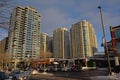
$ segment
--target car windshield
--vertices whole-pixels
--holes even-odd
[[[16,72],[13,73],[15,74],[20,74],[20,71],[16,71]]]

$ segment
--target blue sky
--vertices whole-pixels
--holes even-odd
[[[26,7],[24,6],[32,6],[38,10],[38,11],[41,15],[41,32],[44,32],[50,34],[48,35],[52,35],[54,29],[58,28],[59,27],[64,27],[68,28],[68,31],[71,27],[71,25],[82,20],[86,20],[90,22],[93,26],[94,27],[97,38],[98,45],[98,49],[99,51],[103,51],[103,48],[99,45],[101,45],[103,33],[102,34],[101,22],[99,12],[98,6],[101,6],[104,19],[104,24],[106,33],[107,41],[111,40],[110,35],[109,27],[112,26],[116,26],[120,25],[120,8],[119,6],[120,0],[13,0],[16,6],[19,5]],[[0,40],[4,38],[7,34],[6,30],[0,29]]]

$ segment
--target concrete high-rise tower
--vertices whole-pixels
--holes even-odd
[[[71,38],[70,39],[71,43],[70,41],[71,45],[71,52],[70,57],[73,58],[82,58],[89,57],[93,56],[94,52],[98,51],[97,50],[97,43],[96,36],[94,30],[92,26],[88,21],[84,20],[82,21],[81,21],[75,24],[73,24],[71,29],[70,30],[70,34]]]
[[[36,58],[40,51],[40,27],[41,19],[40,19],[41,17],[37,10],[34,8],[30,6],[26,7],[19,6],[15,8],[14,9],[11,14],[10,20],[9,35],[8,33],[9,38],[9,42],[8,49],[9,54],[11,54],[12,58],[22,59],[30,57],[31,58]]]
[[[53,57],[56,58],[63,58],[61,59],[69,58],[69,53],[70,55],[69,48],[69,33],[66,28],[62,27],[64,28],[59,28],[55,30],[54,29],[53,36]]]
[[[52,41],[51,43],[52,38],[52,36],[51,38],[48,34],[44,33],[41,33],[40,40],[41,38],[40,43],[40,50],[43,52],[48,52],[46,51],[51,52],[53,51],[51,50],[52,48]]]
[[[52,42],[53,38],[47,34],[45,33],[41,33],[40,40],[40,55],[44,55],[43,54],[45,55],[46,53],[46,57],[47,57],[52,57]],[[43,58],[42,56],[41,58]],[[49,55],[49,54],[50,54],[51,55]],[[45,59],[45,56],[44,57]],[[48,56],[47,56],[47,55],[48,55]]]
[[[48,47],[48,42],[49,38],[48,34],[44,33],[41,33],[40,40],[40,50],[44,52],[46,52]]]

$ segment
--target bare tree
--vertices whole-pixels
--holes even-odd
[[[40,58],[42,59],[47,58],[51,58],[51,53],[49,51],[45,52],[44,51],[40,51]]]
[[[46,53],[46,58],[51,58],[51,54],[48,50]]]
[[[10,56],[8,54],[4,53],[0,53],[0,60],[1,68],[3,68],[7,66],[10,62],[11,60],[10,61]]]

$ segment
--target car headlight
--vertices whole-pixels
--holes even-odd
[[[18,77],[18,80],[23,80],[23,78],[22,77]]]
[[[25,80],[27,80],[27,77],[25,76],[22,78]]]

